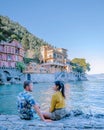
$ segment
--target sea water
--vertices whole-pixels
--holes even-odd
[[[91,119],[94,123],[96,127],[96,123],[100,121],[103,125],[104,123],[104,74],[100,74],[102,75],[92,75],[88,76],[88,81],[77,81],[66,83],[65,82],[66,98],[66,106],[68,111],[69,109],[69,116],[72,117],[74,121],[77,118],[82,118],[82,120],[87,122],[86,119]],[[19,85],[15,84],[17,85],[1,85],[0,88],[0,114],[8,114],[12,115],[13,114],[17,114],[17,104],[16,106],[17,97],[18,93],[23,91],[23,85]],[[54,92],[52,88],[54,85],[54,83],[39,83],[33,85],[33,95],[36,102],[38,102],[42,111],[48,111],[50,106],[51,97]]]

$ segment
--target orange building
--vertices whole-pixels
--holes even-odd
[[[48,63],[46,62],[51,63],[60,63],[64,64],[66,62],[67,58],[67,50],[62,48],[54,48],[51,46],[47,46],[49,45],[45,46],[42,46],[41,49],[41,56],[42,54],[43,63]]]
[[[46,68],[48,68],[46,69],[50,72],[48,73],[53,73],[57,72],[64,71],[70,72],[70,67],[67,63],[71,62],[69,61],[71,60],[67,59],[68,55],[67,54],[67,50],[63,48],[55,48],[51,46],[47,45],[48,46],[42,46],[41,49],[42,60],[43,62],[42,66]]]

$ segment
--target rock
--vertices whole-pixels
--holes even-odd
[[[89,130],[96,129],[104,129],[104,119],[100,119],[100,120],[99,122],[99,118],[94,119],[92,118],[85,118],[82,116],[80,116],[84,114],[80,111],[75,112],[77,113],[73,112],[75,115],[68,117],[65,118],[61,120],[57,121],[48,122],[44,122],[39,119],[29,120],[22,120],[17,116],[19,115],[0,115],[0,130],[82,130],[89,129]]]

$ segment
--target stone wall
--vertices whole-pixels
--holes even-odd
[[[42,82],[46,83],[49,82],[54,82],[55,81],[55,77],[54,74],[25,74],[25,79],[28,80],[33,80],[31,81],[39,83]],[[29,77],[30,77],[30,78],[29,79]]]
[[[44,82],[53,82],[57,80],[64,81],[64,82],[75,81],[82,80],[80,81],[86,80],[88,79],[84,76],[86,75],[82,75],[78,73],[69,72],[71,73],[63,72],[58,72],[60,73],[50,74],[34,74],[36,73],[30,74],[25,74],[25,80],[32,80],[35,84],[35,82],[39,83],[42,82],[46,83]]]
[[[43,83],[50,82],[54,82],[56,80],[60,80],[66,82],[72,81],[76,81],[80,80],[83,81],[81,80],[86,80],[88,79],[84,76],[86,75],[82,75],[78,73],[71,72],[69,73],[65,72],[61,72],[53,74],[48,74],[50,73],[46,74],[41,74],[43,73],[39,74],[41,73],[38,74],[34,73],[28,74],[24,74],[22,73],[18,70],[14,68],[0,68],[0,83],[22,83],[26,80],[31,80],[35,83],[45,82]]]

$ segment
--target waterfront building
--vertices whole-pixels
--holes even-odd
[[[55,48],[51,46],[47,45],[46,46],[42,46],[41,48],[41,52],[43,63],[51,63],[49,62],[54,63],[60,63],[64,64],[67,59],[67,50],[63,48]]]
[[[71,71],[70,64],[70,60],[68,59],[67,50],[68,49],[61,48],[57,48],[47,45],[46,46],[42,46],[41,49],[42,60],[43,62],[42,66],[44,67],[51,73],[59,72],[64,71],[70,72]]]
[[[52,73],[61,72],[66,71],[64,72],[69,72],[71,71],[70,60],[66,57],[68,57],[67,54],[67,50],[63,48],[55,48],[51,46],[47,45],[48,46],[42,46],[41,49],[41,56],[42,56],[41,60],[41,64],[32,63],[32,62],[28,64],[28,65],[25,70],[24,73]]]
[[[9,43],[5,42],[1,42],[0,45],[0,67],[15,67],[16,66],[16,62],[22,62],[23,60],[24,54],[24,50],[21,44],[22,43],[17,42],[19,41],[14,40],[13,41]]]

